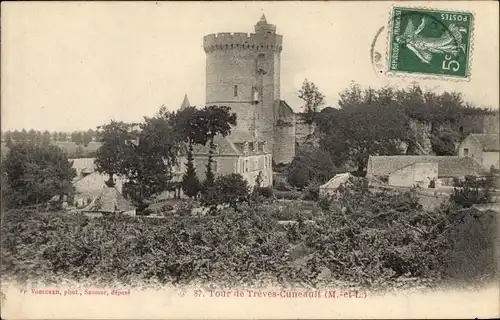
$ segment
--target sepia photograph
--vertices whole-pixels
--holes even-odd
[[[361,318],[494,318],[500,316],[500,210],[499,5],[493,1],[252,1],[226,2],[82,1],[38,2],[17,1],[1,3],[1,231],[0,235],[1,313],[5,319],[136,319]]]

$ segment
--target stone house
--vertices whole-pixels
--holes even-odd
[[[473,176],[480,177],[486,175],[486,171],[484,167],[473,158],[453,156],[404,156],[370,156],[368,161],[367,170],[367,177],[370,179],[379,179],[388,183],[389,185],[407,187],[419,186],[422,188],[428,188],[432,180],[436,182],[436,187],[443,185],[452,185],[453,179],[462,179],[466,176]]]
[[[500,169],[500,138],[499,134],[470,134],[458,145],[458,157],[470,157],[475,159],[487,169],[493,168]]]
[[[216,146],[215,152],[213,156],[213,165],[212,169],[216,178],[222,175],[228,175],[234,173],[241,174],[248,183],[249,187],[253,188],[260,173],[262,180],[261,187],[272,186],[273,181],[272,168],[272,152],[268,150],[266,142],[257,140],[249,133],[243,130],[234,129],[229,136],[225,137],[219,136],[215,137],[214,142]],[[194,164],[199,180],[204,181],[206,173],[206,167],[208,163],[208,154],[209,150],[208,146],[194,145],[193,150]],[[182,181],[182,177],[186,170],[187,157],[186,157],[187,145],[184,149],[180,154],[176,165],[173,169],[174,181],[178,182]],[[180,187],[175,191],[166,192],[161,196],[166,198],[179,197],[183,197],[183,193]]]

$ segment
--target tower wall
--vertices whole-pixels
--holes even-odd
[[[275,102],[279,97],[279,66],[282,41],[282,35],[276,35],[271,29],[259,27],[259,32],[250,34],[242,33],[225,33],[211,34],[204,37],[204,49],[206,53],[206,104],[227,105],[237,114],[238,127],[247,129],[259,139],[267,141],[269,148],[272,148],[274,139],[275,107]],[[237,89],[237,96],[234,95]]]

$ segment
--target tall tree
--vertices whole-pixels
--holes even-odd
[[[315,119],[320,107],[324,102],[324,95],[320,92],[318,87],[312,82],[311,82],[306,78],[303,83],[301,88],[299,91],[299,98],[303,100],[305,104],[303,105],[304,113],[304,119],[307,124],[312,124]]]
[[[226,106],[214,106],[208,106],[201,110],[200,111],[200,120],[209,144],[209,149],[208,160],[206,168],[206,176],[203,187],[208,188],[212,187],[214,182],[213,163],[213,156],[216,146],[214,140],[217,135],[225,137],[231,133],[231,125],[236,125],[236,113],[230,113],[230,108]]]
[[[188,147],[190,149],[187,153],[186,171],[183,175],[182,180],[182,188],[185,194],[190,197],[194,198],[198,195],[201,190],[200,182],[197,176],[195,167],[194,166],[193,147],[191,143]]]
[[[46,130],[47,131],[44,131],[42,138],[42,143],[46,144],[50,144],[51,140],[51,136],[50,132]]]
[[[73,190],[71,182],[76,175],[71,163],[61,149],[55,146],[51,145],[36,144],[31,142],[21,142],[15,144],[7,155],[3,165],[7,179],[10,192],[8,207],[19,207],[29,205],[38,204],[46,202],[56,195],[70,195]]]
[[[338,102],[338,105],[342,108],[362,103],[364,98],[363,96],[363,92],[359,84],[358,84],[353,81],[352,81],[349,86],[349,87],[344,90],[339,94],[340,98]]]
[[[345,106],[333,114],[335,115],[322,123],[329,124],[322,127],[323,133],[320,143],[321,147],[329,151],[333,157],[343,163],[350,163],[358,168],[358,172],[363,172],[366,166],[369,155],[393,155],[402,154],[401,143],[406,140],[406,122],[405,117],[401,110],[394,104],[387,106],[360,104],[356,105]]]
[[[172,168],[176,163],[180,145],[181,135],[175,131],[174,118],[174,114],[168,112],[162,107],[159,113],[153,117],[149,118],[145,118],[144,122],[140,124],[138,139],[135,143],[131,144],[130,153],[124,160],[125,174],[129,188],[133,190],[132,195],[132,199],[138,206],[143,207],[147,206],[147,200],[170,188],[173,176]]]
[[[127,162],[133,153],[133,142],[136,138],[136,134],[134,131],[135,124],[113,121],[105,125],[98,127],[102,144],[96,153],[96,157],[94,161],[98,172],[107,174],[109,176],[108,185],[110,186],[114,185],[114,175],[127,175]]]

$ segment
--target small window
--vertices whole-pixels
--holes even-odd
[[[234,85],[234,97],[237,97],[238,95],[238,86],[236,85]]]
[[[464,156],[467,157],[469,154],[469,149],[468,148],[464,148],[463,151]]]
[[[264,163],[265,164],[265,168],[269,167],[268,166],[268,160],[266,155]]]
[[[248,172],[248,160],[245,160],[245,167],[244,165],[245,169],[245,172]]]

